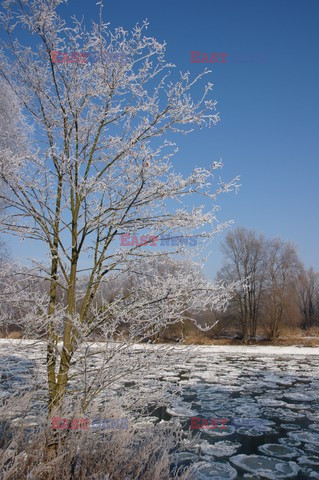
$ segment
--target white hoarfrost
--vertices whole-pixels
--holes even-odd
[[[221,169],[221,162],[192,168],[186,177],[174,169],[174,157],[177,152],[175,140],[198,127],[213,126],[219,119],[215,101],[211,98],[212,82],[202,83],[202,92],[191,97],[210,72],[206,70],[192,78],[190,72],[175,73],[173,64],[165,60],[165,45],[146,33],[148,23],[137,24],[130,33],[120,26],[113,31],[101,18],[88,29],[81,20],[64,21],[56,12],[61,1],[49,0],[42,2],[26,0],[21,3],[8,0],[0,20],[7,39],[0,53],[1,94],[2,108],[7,111],[10,106],[6,97],[15,99],[13,114],[20,118],[20,109],[35,131],[30,147],[22,150],[13,148],[15,135],[8,142],[6,133],[0,155],[0,178],[7,188],[1,189],[0,198],[8,207],[1,221],[1,231],[43,244],[49,260],[35,261],[23,287],[26,300],[17,305],[17,296],[12,295],[13,308],[21,309],[20,326],[28,338],[35,335],[47,341],[48,375],[51,403],[64,397],[72,363],[80,359],[75,353],[95,336],[108,343],[121,336],[123,350],[133,343],[153,337],[165,327],[180,321],[191,320],[204,330],[212,327],[214,322],[205,325],[197,321],[199,312],[225,309],[235,286],[212,282],[204,279],[202,251],[217,233],[229,226],[229,222],[219,223],[217,217],[219,195],[238,189],[238,177],[227,181],[215,177],[215,170]],[[56,63],[54,57],[57,50],[67,56],[69,52],[99,52],[100,58],[95,64]],[[92,375],[82,400],[86,406],[103,384]],[[105,364],[109,363],[115,350],[112,346],[105,348]],[[36,281],[40,281],[44,296],[35,295],[33,287]],[[111,380],[105,368],[102,374],[107,385]],[[169,247],[161,244],[168,236],[173,237]],[[131,367],[121,364],[120,372]],[[122,54],[115,60],[114,51]],[[113,61],[102,61],[112,55]]]

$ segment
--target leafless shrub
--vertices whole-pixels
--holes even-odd
[[[112,480],[135,479],[151,480],[176,478],[187,479],[187,471],[182,469],[171,471],[170,452],[177,449],[184,435],[181,429],[173,425],[160,423],[156,425],[145,424],[144,429],[130,421],[126,429],[107,430],[103,428],[92,428],[92,422],[85,428],[85,423],[76,428],[54,430],[48,424],[45,414],[39,415],[37,425],[28,425],[22,412],[19,424],[7,423],[2,432],[0,456],[0,469],[3,480],[27,479],[32,480],[89,479],[100,480],[108,479]],[[113,409],[110,413],[110,404],[105,411],[98,415],[102,418],[125,418],[125,413],[119,409]],[[79,411],[74,411],[72,405],[64,408],[61,418],[73,419],[82,417]],[[13,410],[20,405],[25,407],[23,411],[27,412],[31,394],[25,396],[23,402],[13,401]],[[55,445],[54,456],[50,450],[50,445]],[[3,418],[3,406],[0,413]]]

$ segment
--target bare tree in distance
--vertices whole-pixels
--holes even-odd
[[[296,281],[298,269],[300,268],[300,262],[297,255],[296,248],[291,242],[285,242],[280,239],[275,239],[268,242],[267,249],[268,254],[267,299],[268,311],[270,315],[270,337],[272,341],[278,338],[285,308],[289,291]]]
[[[73,362],[81,347],[98,328],[107,342],[111,342],[122,323],[128,323],[130,327],[126,344],[155,332],[171,322],[181,320],[186,311],[225,308],[232,289],[205,280],[197,269],[190,265],[179,273],[156,277],[151,267],[145,268],[145,258],[159,257],[168,264],[170,255],[190,255],[184,247],[176,247],[171,252],[149,249],[140,244],[120,249],[120,235],[126,233],[159,235],[172,231],[188,235],[195,229],[201,229],[201,235],[209,239],[229,224],[216,224],[217,196],[237,187],[237,178],[228,182],[221,182],[212,190],[215,170],[223,166],[219,161],[208,168],[196,167],[186,179],[173,171],[171,161],[176,149],[172,138],[177,134],[188,134],[194,128],[214,125],[220,119],[215,111],[216,102],[208,97],[213,84],[207,83],[198,99],[191,99],[191,89],[208,74],[207,70],[192,80],[187,72],[174,80],[171,71],[175,65],[165,62],[165,45],[146,35],[147,23],[135,26],[131,34],[120,27],[112,32],[102,20],[88,31],[80,21],[74,19],[72,25],[66,24],[56,11],[61,1],[7,0],[0,20],[9,37],[0,56],[0,74],[8,88],[14,91],[37,133],[33,149],[24,153],[7,150],[1,154],[0,172],[8,193],[2,191],[0,197],[10,206],[3,223],[6,232],[45,243],[50,259],[50,265],[39,265],[42,274],[49,282],[48,310],[34,318],[35,329],[46,327],[49,412],[61,407],[65,395]],[[101,309],[96,300],[100,287],[107,288],[108,276],[133,272],[138,272],[139,281],[131,291],[122,291]],[[96,377],[86,379],[81,408],[86,408],[96,393],[112,381],[107,365],[114,364],[115,349],[106,347],[106,368]],[[100,61],[91,66],[77,63],[53,64],[51,53],[58,50],[65,52],[100,51]],[[195,196],[209,201],[211,208],[191,207],[183,200]],[[102,62],[103,58],[112,51],[125,52],[126,61]],[[23,42],[28,32],[32,37],[32,48],[19,42],[20,25],[25,27]],[[57,295],[58,286],[65,290],[66,304],[61,303]],[[173,210],[166,205],[169,200],[178,201],[178,209]],[[118,365],[116,375],[123,374],[124,365]],[[85,274],[88,280],[80,284],[79,279]],[[36,309],[43,312],[46,301]],[[57,342],[62,336],[62,346]]]
[[[243,342],[247,343],[249,337],[255,337],[260,313],[263,290],[266,274],[265,241],[263,235],[258,235],[253,231],[241,227],[228,233],[225,240],[222,244],[221,249],[224,256],[224,265],[218,273],[217,278],[231,284],[235,280],[240,282],[239,287],[235,292],[233,299],[235,310],[239,316],[242,327]]]
[[[312,268],[306,269],[302,267],[298,275],[298,279],[296,285],[297,301],[301,316],[301,328],[307,330],[314,326],[318,320],[319,292],[319,274]]]

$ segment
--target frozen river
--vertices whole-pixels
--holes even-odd
[[[139,387],[147,391],[151,382],[163,383],[168,390],[179,389],[169,406],[160,406],[141,420],[150,426],[158,421],[178,422],[186,432],[190,429],[190,417],[213,419],[229,419],[226,428],[202,429],[200,439],[174,456],[178,464],[193,465],[192,479],[244,479],[248,480],[269,479],[319,479],[319,348],[283,347],[198,346],[194,348],[168,347],[160,365],[154,365],[141,375],[117,382],[113,395],[122,387],[135,389],[138,380]],[[9,342],[1,339],[0,369],[2,373],[1,397],[8,397],[13,394],[15,385],[19,384],[22,388],[28,375],[38,367],[44,372],[44,346],[31,347],[29,342]],[[230,418],[262,419],[262,426],[235,426],[230,424]],[[136,346],[130,353],[134,357],[151,350],[158,350],[158,346]],[[192,430],[194,436],[200,430]],[[113,392],[109,388],[108,395]]]

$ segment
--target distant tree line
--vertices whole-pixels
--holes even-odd
[[[217,338],[224,335],[228,336],[235,335],[245,343],[260,336],[275,342],[280,335],[284,336],[289,331],[300,329],[308,331],[314,327],[319,327],[319,274],[312,268],[306,269],[298,257],[295,246],[278,238],[268,239],[254,231],[241,228],[228,233],[221,246],[224,257],[223,265],[217,274],[216,281],[227,285],[238,282],[231,299],[223,312],[212,311],[204,308],[202,312],[187,312],[183,321],[168,325],[164,330],[153,335],[150,329],[150,339],[160,341],[178,341],[187,339],[196,343],[201,340],[205,343],[205,338]],[[25,318],[26,310],[29,306],[22,294],[28,290],[30,297],[35,299],[46,294],[48,290],[48,283],[40,274],[37,280],[33,270],[31,276],[27,268],[20,269],[13,265],[6,245],[2,242],[0,246],[0,264],[2,271],[0,278],[1,291],[0,302],[2,317],[2,335],[8,335],[11,331],[27,333]],[[102,305],[102,297],[111,303],[121,290],[125,296],[132,290],[138,281],[137,275],[129,271],[123,275],[116,275],[102,286],[95,300]],[[188,269],[187,265],[181,261],[163,262],[153,260],[152,269],[158,277],[173,275]],[[66,303],[66,286],[61,284],[56,292],[62,306]],[[85,288],[89,280],[84,274],[78,281],[78,289]],[[123,322],[122,327],[116,332],[116,336],[129,332],[129,323]],[[196,324],[215,327],[205,332],[197,330]],[[11,302],[11,291],[21,300]],[[5,274],[4,264],[13,266]],[[185,313],[187,302],[185,298]],[[81,305],[77,305],[78,312]]]
[[[319,274],[312,268],[306,269],[298,257],[295,246],[278,238],[268,239],[254,231],[243,228],[239,228],[229,233],[222,245],[222,250],[224,257],[224,263],[217,275],[218,280],[227,283],[237,280],[241,282],[241,286],[237,288],[227,310],[223,315],[224,319],[240,325],[243,342],[246,343],[250,337],[256,337],[258,330],[265,332],[270,340],[277,340],[282,327],[298,326],[304,330],[308,330],[319,325]]]

